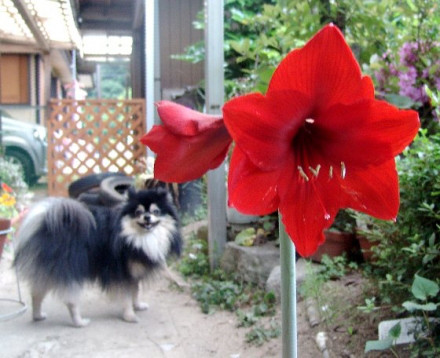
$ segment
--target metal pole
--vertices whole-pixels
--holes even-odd
[[[155,0],[154,19],[154,46],[155,50],[154,55],[154,101],[156,102],[162,99],[161,89],[161,82],[160,59],[160,48],[159,17],[159,0]],[[155,111],[154,124],[160,124],[160,119],[158,115],[157,111]]]
[[[282,316],[282,345],[283,349],[282,358],[297,358],[297,343],[296,300],[296,281],[295,248],[286,231],[281,219],[281,213],[279,213],[279,228],[280,250],[281,280],[281,294]]]
[[[154,87],[155,51],[155,0],[144,0],[144,21],[145,61],[145,87],[146,109],[146,132],[150,131],[154,123],[154,93],[155,95]],[[147,147],[147,156],[153,155]]]
[[[206,112],[210,114],[221,114],[221,110],[224,100],[224,76],[223,69],[224,61],[223,44],[224,22],[224,8],[223,0],[205,0],[205,72]],[[225,165],[223,164],[215,170],[208,172],[208,230],[209,252],[210,265],[211,269],[217,267],[226,243],[226,192]]]

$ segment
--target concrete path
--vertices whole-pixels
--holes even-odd
[[[93,286],[84,291],[82,302],[82,316],[92,319],[90,325],[84,328],[73,328],[66,307],[54,297],[48,296],[42,306],[48,317],[45,321],[33,322],[31,318],[30,299],[26,285],[21,281],[22,300],[29,307],[24,314],[6,320],[0,319],[0,358],[135,358],[139,357],[148,358],[268,358],[281,356],[281,338],[273,339],[261,346],[247,344],[245,336],[251,329],[237,328],[237,318],[234,312],[219,311],[209,315],[203,314],[197,302],[192,298],[188,288],[182,290],[162,276],[145,287],[141,298],[149,304],[149,310],[138,313],[141,321],[135,324],[123,322],[120,318],[120,310],[117,303],[112,301]],[[9,248],[0,260],[0,317],[16,312],[20,308],[19,304],[8,301],[18,299],[16,274],[11,267],[13,253]],[[305,311],[300,301],[298,319],[299,349],[302,353],[302,358],[315,358],[319,356],[313,337],[309,332]],[[184,228],[184,237],[191,231],[196,231],[199,224]],[[35,201],[47,194],[43,191],[37,193]],[[280,323],[280,312],[274,319]]]
[[[236,319],[233,313],[222,312],[212,315],[203,314],[197,304],[188,293],[180,292],[165,279],[158,279],[144,292],[143,297],[150,305],[149,310],[139,313],[140,322],[136,324],[126,323],[119,318],[120,312],[117,304],[111,301],[94,287],[84,291],[82,308],[83,316],[92,319],[90,325],[84,328],[75,328],[71,326],[69,315],[64,305],[49,295],[43,306],[49,317],[43,322],[32,322],[30,307],[23,315],[4,321],[0,321],[0,358],[73,357],[131,358],[140,357],[165,358],[220,357],[256,357],[245,353],[244,332],[236,328]],[[9,267],[12,259],[3,257],[0,263],[0,299],[17,299],[15,274]],[[0,301],[0,315],[9,314],[21,307],[10,302]],[[23,299],[29,306],[29,299],[27,288],[22,286]]]

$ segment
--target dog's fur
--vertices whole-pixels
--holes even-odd
[[[135,191],[130,189],[127,201],[115,207],[93,206],[69,198],[49,198],[38,203],[30,210],[19,229],[17,250],[14,262],[20,275],[29,282],[32,297],[33,319],[37,321],[45,319],[45,314],[41,311],[42,301],[48,292],[53,291],[63,299],[69,310],[74,326],[80,327],[88,324],[89,320],[80,316],[79,301],[82,286],[88,282],[97,282],[104,291],[115,293],[123,299],[123,320],[135,323],[138,319],[134,311],[148,309],[147,305],[139,301],[139,286],[141,281],[150,277],[160,269],[166,267],[166,258],[171,254],[180,255],[182,246],[178,217],[170,196],[166,191],[159,189]]]

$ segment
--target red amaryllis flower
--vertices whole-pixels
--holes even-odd
[[[323,230],[331,225],[340,208],[352,208],[382,219],[394,219],[397,215],[399,204],[398,180],[394,159],[413,139],[420,127],[416,111],[398,109],[385,102],[374,99],[374,87],[369,77],[363,77],[354,56],[337,27],[329,24],[319,32],[302,48],[291,52],[280,64],[272,78],[266,95],[255,93],[236,98],[226,103],[223,109],[225,123],[236,144],[231,160],[228,183],[229,203],[243,213],[263,215],[279,209],[287,232],[294,242],[298,252],[305,256],[311,255],[324,240]]]
[[[141,142],[151,148],[157,155],[154,170],[155,178],[167,182],[183,182],[197,179],[210,169],[218,167],[224,160],[232,140],[225,126],[221,116],[207,115],[168,101],[162,101],[157,104],[158,113],[164,124],[155,126],[142,138]]]

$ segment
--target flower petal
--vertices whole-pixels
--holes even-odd
[[[339,200],[331,201],[330,197],[336,197],[335,193],[331,191],[331,188],[326,189],[323,185],[326,181],[313,180],[308,182],[300,179],[293,175],[288,183],[289,179],[284,183],[280,183],[280,200],[280,204],[279,208],[286,231],[294,243],[296,249],[301,256],[309,256],[315,252],[319,245],[324,242],[324,237],[323,230],[331,226],[339,208],[338,205]]]
[[[222,117],[218,116],[205,114],[188,108],[179,104],[168,101],[159,101],[156,105],[158,113],[162,121],[169,131],[177,135],[188,136],[193,136],[206,130],[213,128],[218,128],[223,126]]]
[[[169,130],[166,126],[154,126],[140,141],[152,149],[157,155],[154,171],[155,178],[167,182],[185,182],[199,178],[209,170],[217,167],[222,163],[226,156],[232,140],[224,126],[211,128],[193,136],[178,135]]]
[[[230,166],[228,178],[228,189],[229,205],[236,208],[239,211],[245,214],[258,215],[266,215],[276,211],[278,207],[277,184],[278,178],[283,172],[264,172],[252,164],[252,163],[240,149],[236,146],[233,151]]]
[[[13,189],[10,186],[3,182],[1,182],[1,186],[4,191],[9,193],[13,193]]]
[[[274,170],[280,167],[291,150],[291,141],[297,131],[303,124],[305,116],[310,110],[310,101],[300,93],[292,91],[274,91],[266,96],[256,93],[235,98],[227,102],[223,108],[224,120],[229,132],[240,148],[255,165],[263,170]]]
[[[337,163],[344,162],[348,170],[353,167],[364,166],[368,164],[380,164],[393,158],[409,144],[417,133],[419,126],[418,112],[411,110],[401,110],[383,101],[371,100],[365,100],[351,105],[335,105],[315,121],[316,129],[313,134],[313,142],[317,149],[330,160]]]
[[[377,166],[370,166],[347,175],[345,179],[340,180],[341,189],[345,192],[346,202],[344,206],[354,209],[383,220],[394,220],[397,216],[400,201],[399,198],[399,192],[398,177],[396,169],[395,160],[393,159]]]
[[[326,26],[320,31],[302,48],[290,52],[277,68],[271,80],[268,92],[279,90],[290,90],[304,93],[314,101],[315,111],[320,112],[332,105],[338,103],[348,104],[364,98],[370,98],[374,90],[372,82],[363,80],[359,66],[352,52],[339,29],[331,24]]]

